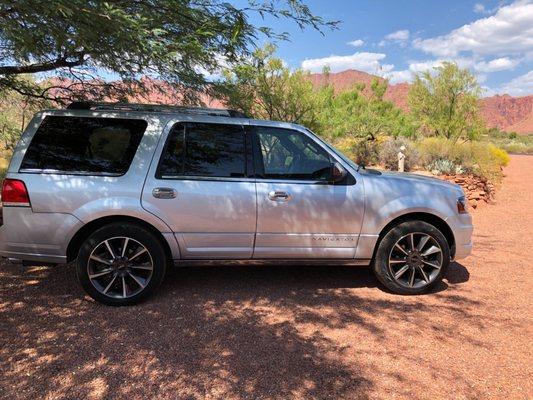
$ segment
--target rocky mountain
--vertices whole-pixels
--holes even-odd
[[[505,94],[480,99],[481,112],[484,119],[489,127],[496,127],[504,131],[526,134],[533,133],[533,95],[521,97],[514,97]],[[316,88],[327,83],[331,83],[337,92],[352,88],[355,84],[360,83],[365,84],[365,92],[369,94],[369,88],[372,81],[376,76],[357,70],[347,70],[342,72],[325,75],[320,73],[310,74],[309,78]],[[127,101],[166,104],[179,104],[181,96],[177,90],[168,85],[167,89],[162,91],[157,89],[151,78],[143,78],[146,89],[146,95],[139,94],[130,96]],[[405,111],[409,112],[408,101],[409,83],[390,84],[385,94],[385,99],[391,101],[398,107]],[[207,107],[224,107],[223,103],[206,95],[200,95],[201,99]]]
[[[488,127],[495,127],[508,132],[514,132],[526,134],[533,133],[533,95],[521,97],[513,97],[506,94],[483,98],[480,101],[481,109],[481,113]],[[340,91],[348,89],[352,87],[357,83],[363,83],[368,88],[375,76],[364,72],[353,70],[349,70],[337,73],[331,73],[326,76],[319,73],[310,75],[311,80],[316,87],[328,83],[332,84],[336,90]],[[405,111],[408,111],[408,104],[407,97],[410,85],[408,83],[390,84],[384,97]]]
[[[488,126],[497,127],[507,132],[528,133],[533,133],[533,95],[521,97],[513,97],[506,94],[483,98],[481,101],[481,106],[482,114]]]

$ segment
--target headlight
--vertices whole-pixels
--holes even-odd
[[[465,196],[462,196],[457,199],[457,209],[459,214],[464,214],[468,213],[468,205],[467,200]]]

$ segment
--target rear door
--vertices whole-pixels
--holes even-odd
[[[336,161],[320,143],[310,135],[301,131],[267,126],[254,126],[247,129],[253,140],[253,151],[255,162],[258,209],[257,230],[254,254],[254,258],[317,258],[350,259],[354,258],[364,212],[364,192],[361,182],[356,182],[353,176],[347,176],[343,182],[332,184],[331,179],[331,163]]]
[[[178,122],[172,126],[160,155],[160,159],[156,169],[152,168],[147,179],[142,198],[143,207],[160,217],[171,227],[177,238],[183,259],[246,259],[252,256],[256,219],[256,193],[254,179],[249,177],[250,162],[250,147],[242,125],[235,123],[216,123]]]

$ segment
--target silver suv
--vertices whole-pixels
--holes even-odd
[[[13,155],[2,190],[3,224],[0,228],[0,255],[33,264],[74,262],[81,285],[92,298],[108,305],[128,305],[144,299],[157,289],[170,265],[231,261],[254,263],[289,262],[371,265],[378,279],[393,293],[418,294],[428,291],[441,280],[451,260],[466,257],[471,251],[472,223],[461,187],[436,179],[410,174],[377,172],[357,165],[304,127],[288,123],[253,120],[231,110],[100,103],[74,103],[66,109],[45,111],[36,114],[23,135]]]

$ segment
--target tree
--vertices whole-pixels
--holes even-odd
[[[224,81],[219,90],[219,94],[225,103],[230,107],[239,110],[252,117],[259,119],[267,119],[298,123],[313,129],[317,129],[319,107],[312,83],[308,78],[308,74],[301,70],[292,71],[283,64],[282,60],[274,57],[275,47],[268,45],[255,51],[250,60],[224,70]]]
[[[350,90],[336,94],[331,86],[327,85],[321,89],[321,120],[322,129],[332,136],[337,137],[346,135],[356,138],[363,138],[371,140],[375,140],[378,135],[398,136],[409,137],[414,136],[417,128],[410,117],[394,106],[392,102],[386,101],[383,97],[387,88],[387,82],[376,78],[371,82],[370,95],[364,94],[365,84],[357,84]]]
[[[265,26],[255,26],[249,21],[252,13],[278,18],[285,18],[297,24],[301,28],[310,27],[320,30],[338,25],[336,21],[327,21],[312,14],[302,0],[246,0],[240,8],[222,0],[121,0],[111,2],[83,0],[5,0],[0,3],[0,90],[9,89],[28,96],[51,99],[64,102],[73,98],[120,97],[142,89],[141,75],[147,75],[172,83],[181,88],[186,99],[194,99],[198,92],[206,89],[205,72],[217,71],[223,64],[238,62],[249,55],[260,35],[276,39],[287,39],[287,33],[278,33]],[[21,74],[46,74],[59,78],[50,80],[44,88],[21,78]],[[109,76],[120,79],[120,84],[109,83]]]
[[[480,94],[480,88],[474,76],[466,69],[461,69],[455,63],[445,62],[440,66],[435,68],[433,72],[428,71],[417,74],[409,92],[409,106],[414,117],[420,120],[424,133],[434,136],[440,136],[457,141],[459,138],[470,139],[475,138],[483,126],[479,114],[478,102]]]
[[[14,148],[27,124],[35,112],[49,105],[47,101],[24,96],[14,91],[9,90],[0,92],[0,150],[11,152]],[[34,83],[31,77],[23,76],[19,79],[22,79],[30,85]]]

